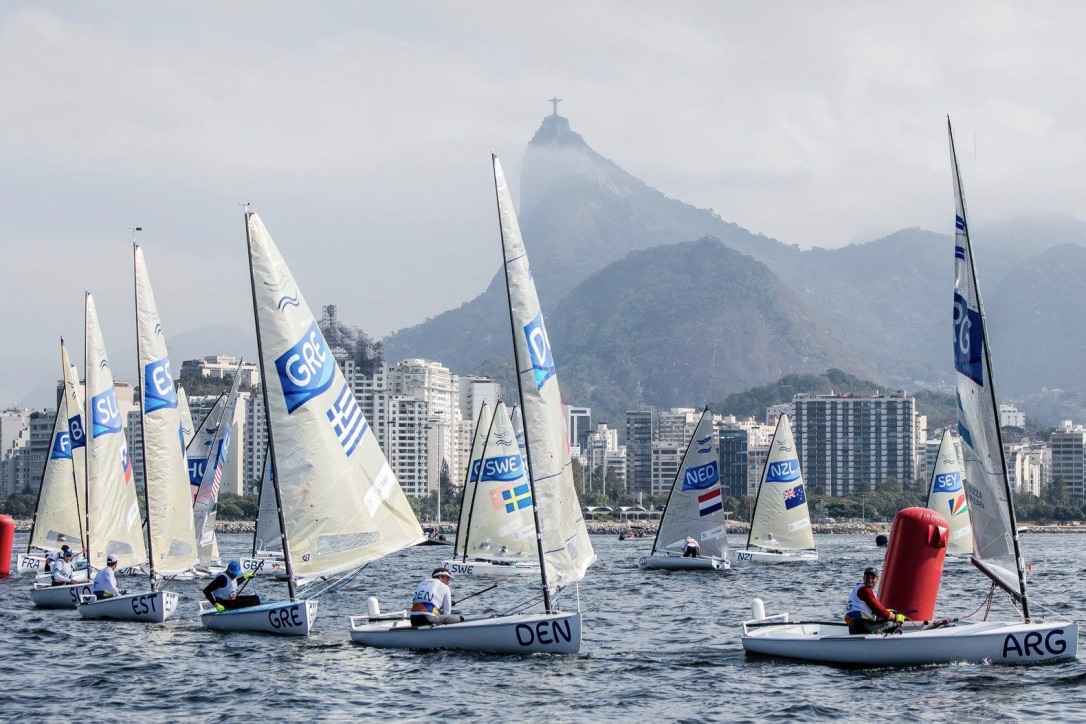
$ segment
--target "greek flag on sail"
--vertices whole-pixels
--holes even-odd
[[[368,428],[368,425],[348,385],[345,384],[331,407],[326,413],[338,440],[348,457],[353,453]]]

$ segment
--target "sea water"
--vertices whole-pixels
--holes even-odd
[[[31,606],[29,577],[0,578],[0,719],[98,719],[175,720],[257,718],[267,721],[439,718],[499,721],[703,720],[744,721],[833,719],[850,721],[1067,720],[1086,718],[1086,662],[1081,660],[1033,667],[974,665],[855,670],[745,656],[740,642],[741,622],[749,617],[751,598],[764,598],[768,614],[789,611],[795,619],[839,619],[848,593],[868,565],[881,565],[884,550],[874,547],[874,536],[815,536],[821,560],[816,564],[737,567],[722,573],[641,571],[635,563],[651,546],[651,539],[619,541],[613,536],[592,536],[599,559],[578,589],[562,592],[562,608],[580,607],[584,613],[581,654],[515,657],[451,652],[427,653],[368,649],[350,642],[348,615],[365,613],[367,596],[378,596],[385,612],[406,608],[416,584],[451,553],[451,547],[415,547],[377,562],[342,589],[321,599],[312,635],[303,639],[204,630],[196,616],[202,583],[177,582],[168,586],[182,595],[179,611],[165,625],[83,621],[75,611],[43,611]],[[1080,622],[1086,619],[1086,536],[1024,535],[1033,608],[1044,606]],[[947,563],[936,614],[963,617],[981,605],[989,589],[987,579],[962,558]],[[539,596],[537,580],[530,576],[464,602],[458,609],[469,617],[501,613]],[[224,555],[246,555],[251,537],[226,534],[219,539]],[[259,578],[249,585],[267,601],[285,598],[285,585]],[[495,582],[463,576],[453,582],[454,597],[463,597]],[[1001,593],[989,618],[1012,621],[1017,615]],[[136,590],[143,581],[122,577],[119,586]],[[16,550],[27,541],[25,534],[16,537]]]

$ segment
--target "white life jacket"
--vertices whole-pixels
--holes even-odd
[[[857,611],[863,619],[870,620],[875,620],[876,617],[871,609],[858,595],[860,590],[867,585],[863,583],[858,583],[852,590],[846,604],[846,616]]]
[[[238,588],[237,579],[230,577],[227,573],[219,574],[226,578],[226,584],[211,591],[211,596],[217,600],[231,599],[237,596]]]

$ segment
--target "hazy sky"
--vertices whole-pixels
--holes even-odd
[[[562,112],[594,148],[661,191],[788,243],[831,247],[876,238],[908,225],[949,232],[952,208],[945,134],[946,113],[954,119],[971,215],[987,218],[1053,210],[1086,219],[1082,39],[1086,8],[1082,3],[632,2],[200,2],[8,2],[0,6],[0,232],[0,314],[6,334],[0,348],[0,406],[21,402],[59,377],[58,335],[73,339],[73,357],[82,358],[82,291],[94,291],[117,374],[131,377],[134,360],[130,232],[138,224],[167,337],[217,323],[252,326],[240,202],[251,202],[279,244],[312,307],[338,302],[341,317],[378,336],[458,305],[479,293],[499,266],[500,254],[488,152],[496,150],[515,180],[527,143],[558,93]]]

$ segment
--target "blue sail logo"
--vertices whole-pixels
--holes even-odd
[[[521,456],[517,455],[504,456],[488,458],[483,462],[480,480],[484,482],[491,481],[501,481],[505,482],[519,480],[523,475],[522,461]]]
[[[70,433],[65,430],[61,430],[56,434],[50,454],[50,459],[72,459],[72,453]]]
[[[798,459],[793,459],[771,463],[767,466],[766,477],[766,482],[772,482],[777,483],[790,482],[800,478],[800,470]]]
[[[532,365],[532,370],[537,390],[541,389],[545,382],[556,373],[548,335],[546,331],[541,310],[532,321],[524,327],[524,331]]]
[[[691,490],[704,490],[716,484],[720,478],[718,461],[713,460],[706,464],[701,466],[688,468],[684,475],[682,487],[682,491]]]
[[[146,408],[144,413],[149,414],[162,409],[176,408],[178,404],[177,394],[173,382],[169,359],[164,357],[163,359],[147,364],[144,369],[144,397]]]
[[[68,427],[72,449],[86,446],[86,442],[82,415],[76,415],[68,419]]]
[[[282,388],[288,413],[291,413],[299,407],[327,390],[332,384],[336,363],[317,325],[315,321],[298,342],[276,359],[275,365]]]
[[[945,493],[961,491],[962,486],[960,473],[956,472],[952,472],[934,476],[933,492]]]
[[[92,436],[94,437],[121,432],[122,426],[118,407],[115,396],[114,389],[111,387],[92,398]]]
[[[956,290],[954,296],[953,322],[954,326],[954,355],[955,369],[969,378],[979,385],[984,386],[983,363],[983,331],[979,312],[970,309],[964,297]]]

